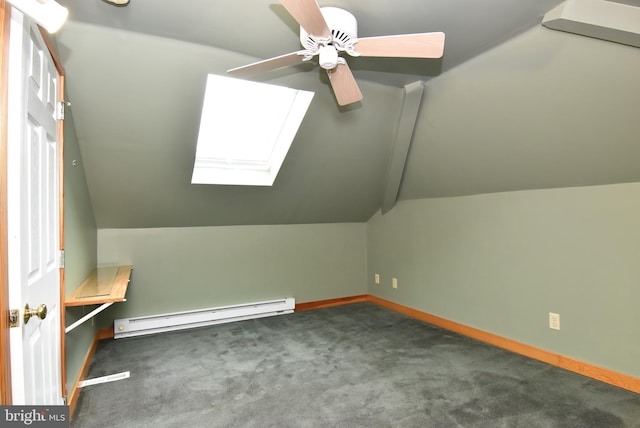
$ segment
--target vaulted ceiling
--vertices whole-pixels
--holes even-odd
[[[347,107],[338,107],[325,75],[311,63],[259,75],[255,80],[316,92],[310,107],[273,187],[196,185],[190,183],[207,73],[225,75],[227,69],[300,49],[297,23],[276,0],[132,0],[127,7],[115,7],[101,0],[58,0],[70,9],[70,20],[54,38],[67,73],[66,83],[73,128],[77,137],[97,223],[99,228],[172,227],[207,225],[364,222],[380,208],[387,183],[407,83],[424,82],[424,90],[398,195],[399,199],[431,198],[516,190],[593,185],[640,181],[640,49],[541,27],[543,15],[559,4],[560,0],[347,0],[318,3],[347,9],[357,17],[360,37],[436,31],[447,34],[443,59],[348,58],[365,99]]]

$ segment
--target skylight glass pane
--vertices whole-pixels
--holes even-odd
[[[313,97],[313,93],[272,85],[213,75],[209,74],[203,105],[192,183],[219,184],[272,185],[274,180]]]

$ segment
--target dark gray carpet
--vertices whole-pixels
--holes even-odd
[[[72,427],[100,427],[455,427],[592,428],[640,427],[640,395],[532,360],[447,331],[369,303],[353,304],[154,336],[104,341],[100,345],[90,369],[89,378],[130,371],[129,379],[83,388]]]

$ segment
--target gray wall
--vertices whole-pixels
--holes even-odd
[[[294,297],[298,303],[356,295],[366,294],[366,225],[362,223],[342,223],[336,224],[281,225],[269,226],[235,226],[143,229],[100,229],[98,233],[98,260],[100,265],[127,264],[134,265],[126,302],[114,305],[105,312],[102,318],[105,325],[119,318],[156,314],[289,297]]]
[[[65,292],[66,296],[70,295],[77,286],[87,277],[97,264],[97,231],[86,181],[84,169],[73,122],[72,113],[68,108],[64,123],[64,230],[65,252]],[[95,335],[95,327],[89,321],[65,335],[66,347],[67,389],[69,394],[81,367],[82,363]],[[67,309],[65,313],[65,321],[68,326],[81,317],[88,308],[79,307]],[[72,165],[75,159],[76,165]]]
[[[368,289],[371,294],[435,315],[525,343],[634,376],[640,376],[640,312],[637,307],[640,300],[640,183],[609,186],[514,192],[450,198],[403,201],[385,215],[376,214],[367,225],[368,255]],[[561,331],[548,329],[548,312],[560,313]],[[391,289],[392,276],[398,277],[398,289]],[[374,273],[381,274],[381,285],[374,285]]]
[[[635,376],[640,376],[640,337],[637,304],[640,299],[640,262],[640,183],[607,186],[512,192],[463,197],[402,201],[384,216],[377,214],[367,223],[138,229],[103,229],[96,232],[76,137],[71,130],[66,133],[65,234],[67,254],[66,282],[67,294],[81,282],[95,265],[133,264],[134,271],[126,302],[116,304],[99,316],[99,327],[110,325],[114,319],[293,296],[299,303],[368,293],[515,340]],[[67,368],[70,388],[97,328],[89,322],[67,335]],[[561,331],[554,331],[548,328],[548,312],[561,313]],[[82,308],[67,310],[67,325],[82,314]],[[398,290],[390,288],[393,275],[400,281]],[[373,284],[374,272],[381,275],[382,285]],[[81,162],[75,168],[70,165],[74,158]]]

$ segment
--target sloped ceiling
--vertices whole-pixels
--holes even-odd
[[[640,67],[640,49],[543,28],[540,24],[543,15],[561,2],[557,0],[458,0],[395,0],[319,2],[321,6],[339,6],[357,16],[360,36],[442,31],[446,34],[445,54],[441,60],[354,58],[348,60],[363,93],[364,101],[345,108],[338,107],[323,74],[311,65],[283,69],[257,78],[262,81],[316,92],[315,97],[273,187],[190,185],[206,74],[225,74],[226,69],[299,49],[296,23],[275,0],[230,1],[208,0],[132,0],[127,7],[114,7],[100,0],[58,0],[70,9],[70,20],[55,38],[65,68],[68,97],[72,104],[70,125],[75,127],[96,218],[99,228],[161,227],[366,221],[380,206],[403,99],[403,85],[424,80],[425,89],[398,198],[403,199],[452,196],[525,189],[592,185],[640,181],[640,84],[636,76]]]

